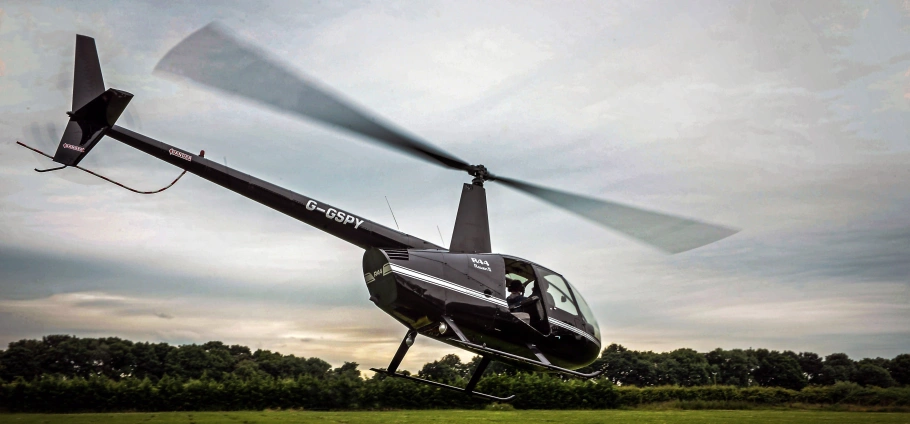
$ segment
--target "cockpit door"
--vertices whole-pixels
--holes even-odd
[[[576,328],[583,328],[583,321],[576,302],[567,282],[559,275],[542,267],[535,265],[534,269],[542,295],[549,323],[552,324],[551,329],[557,333],[561,333],[560,329],[565,330],[567,325]]]
[[[507,285],[509,280],[515,280],[521,283],[524,288],[521,294],[526,299],[516,308],[502,307],[497,319],[507,326],[520,320],[541,334],[548,335],[550,331],[550,326],[547,319],[546,307],[543,302],[546,288],[540,286],[540,280],[535,273],[532,263],[518,258],[505,257],[505,278],[500,283],[505,294],[502,299],[507,301],[509,292]]]

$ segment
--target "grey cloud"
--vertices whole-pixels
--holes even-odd
[[[114,12],[101,3],[85,4],[80,11],[12,5],[31,14],[6,35],[0,61],[36,64],[30,75],[15,75],[0,107],[2,133],[25,137],[30,122],[64,123],[70,87],[61,88],[60,76],[69,79],[74,31],[97,37],[108,84],[135,93],[145,134],[218,159],[226,155],[231,166],[393,226],[382,196],[388,195],[404,230],[435,240],[437,224],[449,235],[462,178],[349,137],[192,87],[151,77],[148,73],[163,53],[188,33],[216,19],[371,109],[460,157],[485,164],[494,172],[572,191],[744,228],[733,238],[680,256],[664,257],[606,231],[491,183],[488,190],[495,249],[535,259],[568,275],[594,306],[608,338],[636,348],[762,347],[885,356],[908,348],[894,325],[909,318],[899,302],[907,303],[908,209],[906,67],[910,33],[885,17],[903,13],[898,3],[786,2],[639,2],[572,7],[468,2],[410,5],[376,4],[223,3],[217,8],[186,4],[132,3]],[[0,153],[0,298],[12,302],[75,302],[86,292],[131,299],[122,305],[111,299],[82,300],[81,309],[101,310],[148,327],[141,330],[41,321],[48,316],[1,313],[0,320],[15,327],[1,335],[2,340],[50,332],[109,333],[193,343],[246,321],[223,319],[215,309],[247,300],[285,312],[237,309],[273,323],[310,307],[361,307],[369,316],[339,325],[310,314],[269,337],[242,341],[267,347],[347,360],[392,354],[401,336],[400,327],[370,307],[359,279],[359,251],[192,176],[161,196],[135,198],[103,186],[87,188],[32,173],[11,145]],[[167,184],[177,171],[107,139],[90,157],[103,173],[137,186]],[[870,333],[844,332],[835,323],[799,334],[771,334],[787,321],[750,322],[750,307],[766,312],[793,306],[827,313],[840,308],[868,325]],[[705,325],[698,311],[720,309],[739,324]],[[485,50],[486,42],[527,56],[515,64]],[[80,216],[80,227],[55,225],[60,216]],[[166,307],[187,299],[200,303],[196,310]],[[447,349],[430,343],[422,361]]]
[[[252,284],[243,281],[226,278],[189,276],[164,269],[153,268],[133,263],[121,263],[95,259],[90,256],[52,254],[0,245],[0,298],[17,300],[42,298],[55,294],[90,291],[102,291],[115,294],[152,295],[158,298],[185,296],[212,299],[242,299],[292,304],[319,304],[328,306],[367,305],[365,288],[358,282],[339,282],[335,284],[323,282],[317,285],[296,285],[283,282],[267,285]],[[85,306],[111,306],[120,304],[117,300],[102,299],[80,302]],[[333,290],[326,290],[329,285]]]

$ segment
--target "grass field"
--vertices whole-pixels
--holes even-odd
[[[0,423],[35,424],[141,423],[146,424],[169,423],[206,424],[215,423],[247,424],[294,423],[442,423],[593,423],[608,422],[612,424],[631,423],[910,423],[910,413],[876,413],[786,410],[700,411],[669,410],[663,411],[615,410],[597,411],[489,411],[437,410],[429,411],[339,412],[289,411],[132,413],[88,414],[0,414]]]

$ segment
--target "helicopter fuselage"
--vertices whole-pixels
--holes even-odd
[[[401,323],[423,335],[460,348],[467,348],[460,342],[463,338],[472,343],[537,361],[544,360],[563,368],[575,369],[588,365],[597,358],[601,347],[596,323],[592,317],[580,312],[575,299],[580,299],[580,294],[562,292],[548,282],[558,275],[538,265],[518,258],[497,254],[463,254],[436,250],[368,249],[363,258],[364,275],[371,301]],[[510,308],[507,302],[506,276],[523,279],[529,296],[523,306]],[[525,363],[501,359],[516,366],[535,369]],[[516,274],[518,264],[523,265],[526,279]]]

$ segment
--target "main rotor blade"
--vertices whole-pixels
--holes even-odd
[[[276,109],[305,117],[359,134],[375,142],[442,166],[463,170],[467,169],[468,163],[428,143],[394,129],[369,113],[290,70],[285,66],[270,58],[261,50],[247,45],[228,33],[227,29],[216,23],[210,23],[182,41],[168,52],[156,66],[155,70],[187,78],[200,84],[249,99]]]
[[[626,205],[569,193],[539,186],[508,178],[496,176],[494,180],[538,198],[607,227],[613,229],[671,254],[679,253],[709,244],[737,233],[739,230],[646,210]]]

